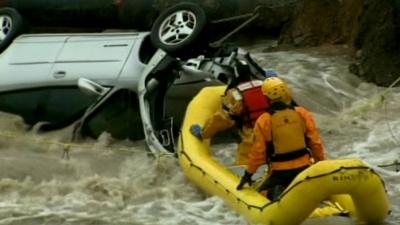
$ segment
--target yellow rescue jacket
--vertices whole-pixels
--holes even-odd
[[[293,109],[287,109],[279,110],[272,114],[267,112],[260,116],[256,122],[254,129],[254,143],[249,153],[248,170],[251,173],[255,173],[258,167],[263,164],[270,163],[272,170],[283,170],[299,168],[311,164],[313,160],[318,161],[325,159],[325,150],[317,128],[312,115],[309,111],[302,107],[296,107]],[[311,154],[303,154],[306,148],[311,149]]]

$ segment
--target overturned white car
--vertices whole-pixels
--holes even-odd
[[[61,128],[75,123],[76,133],[96,137],[104,131],[108,131],[113,137],[123,139],[128,138],[134,140],[146,138],[151,150],[155,151],[162,150],[174,151],[174,139],[178,134],[185,107],[194,95],[204,86],[223,84],[234,77],[234,67],[240,61],[249,65],[255,76],[263,76],[263,70],[245,53],[240,53],[235,46],[223,45],[211,47],[205,46],[200,34],[204,29],[204,13],[191,3],[184,3],[165,12],[155,21],[152,32],[142,32],[55,34],[27,34],[17,37],[0,56],[0,110],[20,115],[28,125],[37,126],[43,131]],[[195,43],[201,43],[196,48],[192,47]]]

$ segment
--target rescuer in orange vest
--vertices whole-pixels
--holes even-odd
[[[254,127],[254,142],[249,152],[248,167],[237,188],[239,191],[246,183],[251,185],[252,181],[251,177],[262,164],[269,164],[269,178],[264,181],[259,187],[259,191],[267,190],[267,197],[271,200],[276,200],[283,191],[298,174],[312,164],[325,159],[325,149],[312,115],[309,111],[302,107],[292,105],[291,93],[286,83],[281,78],[273,77],[265,80],[262,85],[262,92],[271,100],[271,106],[268,111],[262,114],[257,120]]]
[[[222,98],[222,107],[217,111],[208,119],[203,127],[197,124],[191,125],[191,133],[200,139],[209,139],[215,136],[216,133],[226,130],[237,125],[240,129],[240,142],[237,148],[236,160],[235,165],[247,165],[248,152],[253,142],[253,127],[257,118],[267,110],[270,105],[269,101],[261,91],[262,80],[256,79],[252,79],[249,66],[242,62],[238,61],[235,67],[235,73],[236,77],[228,86]],[[278,74],[273,70],[267,70],[264,75],[267,77],[274,77]]]

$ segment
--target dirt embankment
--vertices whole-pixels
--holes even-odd
[[[281,44],[293,44],[297,46],[315,46],[328,43],[335,44],[349,43],[354,40],[358,29],[359,20],[362,14],[363,8],[363,0],[304,0],[299,3],[294,11],[292,20],[287,23],[283,29],[279,42]]]
[[[400,0],[303,0],[294,11],[291,19],[284,27],[281,34],[279,42],[282,45],[309,46],[316,46],[324,44],[348,44],[353,50],[354,63],[349,66],[350,71],[358,75],[367,81],[373,82],[379,85],[387,86],[393,83],[400,75]]]

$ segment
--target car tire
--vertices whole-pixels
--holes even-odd
[[[197,49],[201,48],[204,43],[204,38],[202,38],[207,22],[207,17],[203,8],[196,4],[186,2],[177,4],[163,11],[160,15],[154,22],[151,31],[151,40],[155,46],[175,56],[183,57],[195,52]],[[195,46],[197,48],[191,48]]]
[[[11,8],[1,8],[0,11],[0,53],[4,51],[13,40],[16,37],[24,31],[26,27],[24,21],[22,17],[15,9]]]

